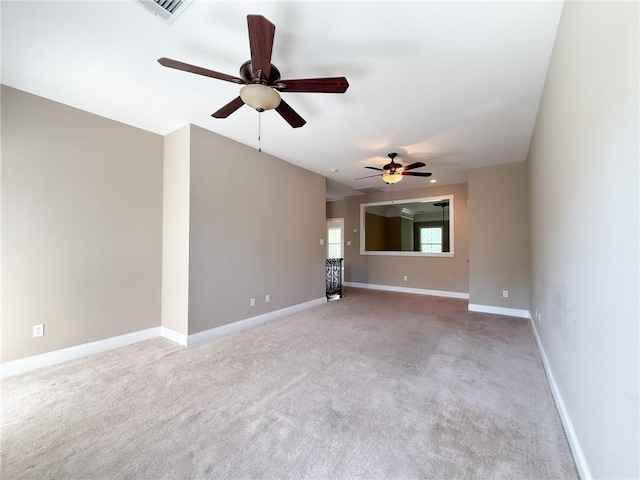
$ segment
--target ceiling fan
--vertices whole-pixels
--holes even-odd
[[[163,66],[243,85],[239,96],[212,114],[216,118],[226,118],[245,103],[259,112],[274,109],[294,128],[302,126],[307,122],[281,98],[279,92],[345,93],[349,85],[345,77],[337,77],[281,80],[279,70],[271,64],[275,27],[271,22],[261,15],[247,15],[248,29],[251,59],[241,65],[239,77],[233,76],[163,57],[157,60]]]
[[[394,184],[402,180],[402,176],[407,176],[428,177],[433,174],[429,172],[416,172],[408,171],[426,166],[423,162],[417,162],[407,165],[403,165],[395,162],[394,160],[397,156],[397,153],[389,153],[388,156],[392,161],[381,168],[370,166],[364,167],[366,168],[383,172],[380,174],[373,175],[357,178],[356,180],[381,176],[383,181],[388,184]]]

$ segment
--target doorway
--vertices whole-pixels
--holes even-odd
[[[333,218],[331,219],[327,219],[326,224],[326,236],[327,240],[326,245],[326,259],[341,258],[343,259],[341,271],[341,280],[344,281],[344,218]]]

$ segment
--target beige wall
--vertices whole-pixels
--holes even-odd
[[[344,218],[345,214],[345,201],[332,201],[326,203],[326,219],[337,218]]]
[[[324,297],[324,249],[319,240],[325,236],[325,178],[194,126],[188,126],[162,137],[3,86],[2,91],[2,254],[3,258],[2,361],[8,361],[162,325],[181,334],[192,333]],[[232,162],[234,176],[219,180],[221,162]],[[45,323],[45,336],[32,339],[32,325]],[[249,297],[256,297],[256,307],[249,307]]]
[[[344,213],[344,258],[344,280],[347,282],[353,282],[368,283],[367,281],[369,266],[369,256],[360,255],[360,203],[368,203],[367,196],[355,196],[348,197],[339,202],[330,202],[335,204],[334,209],[342,210]]]
[[[468,255],[469,249],[467,225],[467,184],[458,184],[393,192],[393,196],[396,200],[436,196],[454,194],[454,216],[455,258],[435,257],[406,257],[379,255],[360,255],[360,203],[384,201],[389,199],[389,191],[365,196],[348,197],[341,201],[328,202],[326,209],[330,213],[343,212],[345,220],[345,281],[350,282],[446,291],[468,293]],[[402,281],[406,274],[408,282]],[[347,245],[347,241],[351,241],[351,246]]]
[[[408,251],[414,251],[414,222],[406,218],[402,217],[401,220],[401,250]]]
[[[369,213],[365,213],[365,222],[367,234],[366,241],[366,250],[385,250],[387,241],[386,234],[387,230],[386,227],[387,221],[386,217]]]
[[[7,87],[2,86],[2,118],[2,362],[158,326],[160,317],[162,211],[162,137]],[[45,324],[45,336],[32,338],[32,325]]]
[[[475,304],[529,310],[529,287],[530,277],[528,178],[528,168],[526,162],[519,162],[502,165],[473,169],[468,172],[469,206],[469,287],[470,303]],[[509,298],[503,298],[502,290],[509,290]]]
[[[400,217],[386,217],[385,234],[386,237],[385,242],[385,249],[394,250],[401,250],[402,244],[402,226]]]
[[[639,363],[639,276],[639,114],[639,2],[570,2],[565,2],[545,85],[529,157],[532,225],[532,311],[542,314],[536,326],[552,372],[585,459],[584,463],[594,478],[639,478]]]
[[[228,323],[324,297],[325,293],[324,260],[326,247],[319,244],[325,237],[325,178],[319,175],[200,128],[191,126],[191,165],[189,287],[189,334],[194,333]],[[256,307],[250,307],[250,297],[256,298]],[[265,294],[271,295],[270,304],[265,302]]]
[[[190,135],[191,129],[188,125],[164,137],[163,186],[163,228],[161,325],[183,335],[188,334],[189,267],[190,191]]]

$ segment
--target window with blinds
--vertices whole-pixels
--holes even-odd
[[[341,228],[328,228],[327,254],[327,258],[342,258],[341,232]]]
[[[442,227],[420,227],[420,251],[430,253],[442,253],[443,243],[443,234]]]

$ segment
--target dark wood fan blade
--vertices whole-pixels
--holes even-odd
[[[411,170],[417,168],[423,167],[426,166],[423,162],[416,162],[409,165],[403,167],[403,171]]]
[[[215,118],[227,118],[231,114],[241,107],[244,103],[241,98],[242,97],[238,97],[233,100],[212,114],[211,116]]]
[[[401,175],[406,176],[411,176],[428,177],[432,175],[432,173],[430,172],[404,172],[404,170],[401,174]]]
[[[226,81],[232,82],[238,84],[243,84],[245,83],[241,78],[192,65],[168,58],[163,57],[157,60],[163,66],[201,75]]]
[[[375,167],[367,166],[364,168],[371,169],[379,171],[383,171],[383,169]]]
[[[281,100],[279,106],[275,110],[294,128],[302,127],[306,122],[300,115],[296,112],[283,100]]]
[[[326,78],[294,79],[295,80],[281,80],[277,81],[274,87],[275,88],[280,91],[287,92],[302,92],[325,93],[344,93],[349,86],[349,84],[345,77],[328,77]]]
[[[275,32],[275,26],[271,22],[261,15],[248,15],[247,18],[252,66],[254,75],[258,75],[261,70],[264,79],[268,79],[270,74],[271,59]]]
[[[354,179],[355,180],[367,179],[368,178],[379,177],[383,174],[378,174],[376,175],[372,175],[361,177]]]

